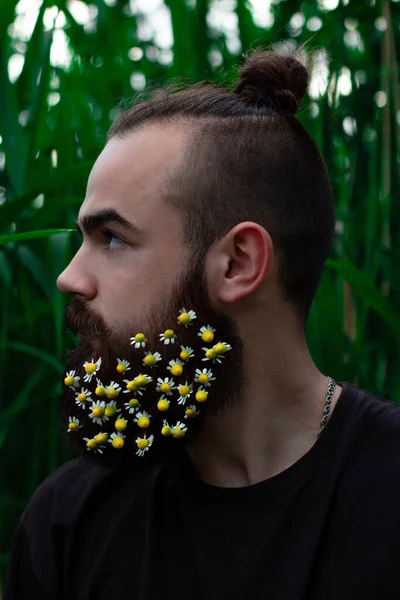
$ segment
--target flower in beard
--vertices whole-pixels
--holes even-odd
[[[76,393],[75,400],[76,404],[84,409],[86,401],[91,399],[91,391],[82,387],[80,392]]]
[[[187,418],[191,418],[199,414],[200,411],[199,411],[195,405],[189,405],[186,409],[184,418],[187,419]]]
[[[117,415],[121,412],[121,408],[118,408],[115,400],[112,400],[106,404],[105,407],[105,416],[109,418],[113,417]]]
[[[116,369],[118,372],[118,373],[122,374],[129,370],[130,370],[130,363],[126,360],[122,360],[118,358],[117,357],[117,362],[118,364],[116,368]]]
[[[101,397],[105,395],[106,393],[106,391],[105,386],[104,386],[99,378],[97,378],[97,386],[95,390],[95,395]]]
[[[98,443],[98,441],[94,438],[88,438],[86,437],[82,439],[86,442],[86,447],[88,451],[93,451],[94,453],[98,453],[102,454],[105,447],[103,444]]]
[[[207,387],[211,386],[211,382],[216,380],[211,370],[203,369],[204,370],[196,369],[195,374],[194,380],[196,383],[200,383],[206,387]]]
[[[184,363],[180,360],[178,359],[176,360],[171,360],[168,365],[167,368],[171,373],[173,375],[178,377],[182,374],[183,370]]]
[[[214,334],[216,331],[215,329],[210,326],[212,325],[209,325],[201,327],[200,331],[198,334],[204,342],[209,343],[213,341],[214,339]]]
[[[193,389],[193,385],[188,383],[186,380],[185,384],[182,384],[178,386],[178,390],[179,394],[178,404],[183,405],[184,405],[192,393]]]
[[[196,401],[202,403],[206,401],[208,397],[208,391],[207,391],[201,386],[200,386],[195,395]]]
[[[123,433],[119,431],[120,432],[114,433],[116,432],[112,433],[108,441],[115,449],[121,449],[124,445],[124,441],[126,437]]]
[[[160,391],[164,394],[168,396],[172,395],[172,393],[176,388],[176,386],[173,379],[171,378],[167,378],[163,379],[158,377],[157,382],[156,391],[160,392]]]
[[[183,361],[187,361],[194,356],[194,352],[193,349],[187,346],[186,347],[182,345],[181,346],[181,350],[179,358]]]
[[[187,426],[183,423],[178,421],[175,426],[174,425],[171,429],[172,437],[176,439],[178,439],[184,437],[187,430]]]
[[[105,386],[105,394],[107,398],[112,399],[118,397],[119,393],[120,393],[122,388],[121,387],[117,382],[113,381],[112,381],[109,386]]]
[[[170,403],[168,399],[163,395],[162,395],[157,403],[157,406],[158,410],[163,412],[169,409]]]
[[[139,333],[134,336],[130,338],[130,343],[136,348],[145,347],[147,340],[144,334],[143,333]]]
[[[157,363],[161,361],[162,359],[161,354],[157,352],[153,353],[152,354],[150,351],[146,352],[145,351],[145,356],[143,360],[143,365],[152,368],[157,365]]]
[[[78,429],[82,427],[82,425],[80,425],[79,419],[78,419],[75,417],[69,417],[69,423],[67,431],[68,433],[77,431]]]
[[[185,308],[181,308],[179,312],[180,313],[177,320],[179,324],[183,325],[187,328],[192,322],[196,317],[196,313],[192,310],[187,311]]]
[[[131,398],[129,401],[124,404],[124,406],[128,412],[130,414],[134,414],[141,408],[141,404],[137,398]]]
[[[66,373],[64,380],[64,384],[69,387],[74,388],[75,388],[79,387],[79,383],[80,377],[76,376],[76,372],[77,371],[73,370]]]
[[[165,346],[166,345],[175,343],[175,334],[173,330],[172,329],[168,329],[163,332],[165,333],[160,334],[160,341],[164,341]]]
[[[224,342],[219,342],[218,344],[209,349],[205,347],[201,348],[205,351],[205,356],[201,361],[210,361],[213,363],[218,362],[220,364],[225,357],[224,354],[232,348],[230,345]]]
[[[84,377],[84,381],[87,382],[91,382],[92,377],[98,372],[101,366],[102,359],[100,358],[95,362],[93,358],[91,362],[85,362],[83,366],[84,370],[85,370],[86,374]]]
[[[143,456],[145,452],[149,449],[152,444],[154,439],[154,435],[150,435],[148,439],[146,436],[144,433],[143,437],[137,437],[136,442],[138,449],[139,450],[135,453],[139,456]]]
[[[172,429],[167,420],[164,419],[163,422],[163,426],[161,430],[161,432],[162,436],[167,437],[171,435],[172,433]]]
[[[150,423],[151,416],[148,412],[144,411],[142,412],[138,412],[135,417],[134,421],[140,428],[145,429],[149,427]]]
[[[96,401],[92,403],[91,411],[88,416],[94,421],[92,422],[101,425],[110,418],[105,415],[105,411],[106,405],[104,401]]]

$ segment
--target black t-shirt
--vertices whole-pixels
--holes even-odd
[[[41,484],[24,513],[17,533],[4,600],[157,600],[161,599],[254,600],[390,600],[400,598],[400,406],[366,393],[344,382],[342,393],[324,432],[309,451],[293,465],[277,475],[257,484],[240,488],[221,488],[200,482],[186,453],[179,460],[129,473],[78,459],[64,465]]]

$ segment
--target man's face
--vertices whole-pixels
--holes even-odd
[[[183,244],[180,214],[163,199],[163,176],[183,159],[184,137],[177,127],[159,128],[137,131],[126,139],[112,139],[97,160],[89,179],[86,198],[79,213],[78,224],[83,234],[82,246],[70,264],[58,279],[59,290],[74,296],[66,311],[66,325],[82,339],[79,346],[69,354],[66,372],[75,371],[80,377],[79,386],[64,387],[63,411],[67,426],[70,417],[79,419],[79,430],[67,434],[77,438],[84,451],[93,454],[103,447],[103,454],[127,454],[136,456],[138,437],[154,435],[153,445],[140,458],[154,462],[179,439],[160,435],[165,420],[172,427],[181,421],[187,428],[185,439],[192,439],[204,421],[205,415],[218,413],[234,401],[242,386],[242,345],[232,320],[211,306],[204,274],[204,256],[192,256]],[[114,424],[118,416],[127,421],[125,429],[119,432],[125,436],[123,449],[117,449],[109,441],[88,451],[83,436],[92,439],[97,433],[118,434]],[[113,401],[120,412],[106,420],[95,421],[91,416],[93,401],[102,403],[106,407]],[[159,411],[158,403],[163,393],[155,387],[159,378],[173,380],[176,388],[171,395],[163,395],[169,404],[167,411]],[[219,361],[203,361],[205,350],[220,341],[228,343],[231,348]],[[181,346],[192,348],[194,356],[183,361],[183,374],[175,377],[168,368],[170,360],[180,360]],[[97,379],[107,388],[113,382],[121,384],[121,391],[116,398],[96,395]],[[141,391],[127,389],[127,383],[140,374],[147,374],[154,380]],[[85,383],[83,364],[102,358],[101,368]],[[196,312],[196,319],[186,327],[178,322],[179,311],[183,308]],[[215,380],[207,387],[196,381],[196,369],[211,371]],[[206,343],[199,334],[203,326],[210,326],[216,330],[214,341]],[[163,359],[151,368],[142,362],[149,351],[154,355],[158,352]],[[144,431],[135,420],[139,411],[150,414],[150,424]],[[167,329],[173,329],[176,335],[175,343],[166,344],[159,336]],[[145,347],[136,348],[130,339],[138,333],[144,333],[147,340]],[[192,384],[192,392],[184,402],[179,394],[179,385]],[[116,369],[119,360],[128,360],[131,369],[122,375]],[[77,396],[82,388],[92,393],[84,403],[77,403]],[[206,402],[197,402],[195,396],[200,387],[208,393]],[[126,404],[136,397],[140,406],[133,411]],[[195,416],[185,415],[189,406],[195,407]],[[107,215],[115,219],[102,222]]]

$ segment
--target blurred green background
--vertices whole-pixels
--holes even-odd
[[[230,83],[245,51],[261,45],[278,49],[283,42],[315,51],[310,88],[298,116],[317,143],[327,163],[335,193],[337,212],[335,243],[310,315],[308,337],[314,359],[323,372],[400,403],[400,328],[400,193],[399,184],[400,118],[399,79],[400,1],[384,0],[91,0],[0,0],[0,436],[1,458],[0,483],[0,579],[4,578],[13,534],[20,514],[41,480],[69,457],[58,433],[60,382],[66,349],[76,342],[63,328],[64,300],[54,282],[80,244],[79,237],[65,230],[71,229],[83,198],[89,169],[105,143],[106,131],[118,114],[118,102],[156,84],[183,77],[188,81],[211,80]]]

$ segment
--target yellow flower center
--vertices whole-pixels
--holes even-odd
[[[202,340],[205,342],[209,342],[213,341],[214,337],[214,333],[212,331],[208,330],[207,330],[202,333]]]
[[[126,388],[130,391],[136,391],[138,388],[139,387],[135,380],[132,380],[128,382]]]
[[[85,401],[87,397],[85,393],[80,393],[77,398],[79,402],[83,402]]]
[[[175,376],[179,376],[182,374],[183,370],[182,366],[178,364],[176,364],[171,367],[171,374]]]
[[[145,339],[145,335],[143,333],[139,333],[134,336],[137,343],[138,342],[143,342]]]
[[[217,354],[214,348],[213,348],[206,350],[206,357],[210,359],[212,359],[216,358]]]
[[[105,411],[103,407],[97,406],[92,411],[92,415],[95,417],[101,417],[103,416]]]
[[[112,399],[116,398],[119,394],[119,392],[113,387],[111,387],[106,390],[105,395],[108,397],[106,398]]]
[[[157,406],[160,411],[164,411],[168,410],[169,406],[169,402],[167,400],[163,399],[158,401]]]
[[[85,370],[87,374],[91,374],[95,372],[96,368],[96,365],[93,363],[89,363],[85,366]]]
[[[97,388],[96,386],[95,394],[100,397],[105,395],[106,392],[104,387],[102,386],[98,386]]]
[[[148,378],[144,375],[140,375],[135,378],[136,382],[139,386],[145,386],[148,382]]]
[[[105,409],[105,414],[107,417],[111,417],[115,415],[116,411],[115,407],[111,406],[107,406]]]
[[[168,339],[170,339],[174,337],[174,331],[171,329],[167,329],[164,333],[164,337]]]
[[[204,402],[207,400],[208,392],[207,392],[203,390],[200,390],[196,392],[196,400],[199,402]]]
[[[64,379],[64,381],[65,385],[70,386],[72,386],[74,383],[74,377],[70,376],[69,376]]]
[[[117,449],[119,449],[123,447],[124,445],[124,439],[120,437],[114,437],[112,441],[112,446]]]
[[[190,356],[189,352],[184,350],[180,352],[180,358],[183,360],[187,360]]]
[[[186,412],[185,410],[187,416],[193,416],[195,414],[193,409],[188,408],[187,410],[186,408]]]
[[[138,419],[137,423],[139,427],[144,429],[149,427],[150,421],[148,417],[143,416]]]
[[[167,436],[171,435],[171,428],[167,426],[164,426],[161,431],[161,433],[163,436]]]
[[[190,315],[186,312],[183,312],[178,318],[178,319],[181,324],[186,324],[190,323],[191,319]]]
[[[198,379],[200,383],[207,383],[209,379],[208,375],[204,374],[201,374]]]
[[[126,429],[127,425],[127,421],[124,419],[120,418],[115,421],[115,427],[118,431],[122,431]]]
[[[167,383],[162,383],[160,386],[160,390],[163,392],[169,392],[170,390],[170,385]]]
[[[143,360],[143,363],[148,366],[151,366],[155,364],[156,363],[156,359],[154,356],[154,355],[149,354],[148,356],[147,354]]]
[[[87,442],[87,446],[89,449],[93,449],[97,448],[97,441],[94,439],[89,439]]]
[[[131,399],[130,399],[128,403],[130,407],[134,407],[138,406],[139,402],[138,399],[134,398],[133,398]]]
[[[143,449],[147,447],[149,443],[147,439],[140,439],[137,441],[137,445],[139,449]]]
[[[77,423],[75,422],[71,422],[69,425],[69,430],[72,431],[76,431],[78,427]]]
[[[181,385],[183,386],[179,386],[179,394],[182,396],[186,396],[190,391],[190,387],[186,385]]]
[[[99,433],[101,434],[97,434],[94,439],[99,444],[103,444],[107,442],[107,437],[108,437],[106,433]]]
[[[217,354],[224,354],[226,351],[226,345],[223,343],[219,343],[215,345],[214,348]]]
[[[124,364],[120,363],[119,363],[116,368],[117,371],[121,374],[125,372],[127,367]]]
[[[176,439],[184,437],[185,433],[184,432],[181,428],[177,427],[179,428],[174,428],[174,430],[172,432],[172,437]]]

